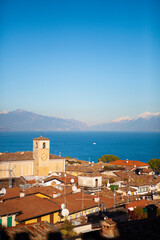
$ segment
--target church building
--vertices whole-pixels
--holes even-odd
[[[4,178],[11,177],[28,176],[46,176],[50,173],[57,172],[64,172],[65,170],[65,159],[61,157],[51,154],[50,153],[50,139],[49,139],[42,136],[41,137],[35,138],[33,140],[33,152],[27,152],[5,153],[1,153],[0,156],[0,178]]]

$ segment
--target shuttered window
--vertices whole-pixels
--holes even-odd
[[[12,216],[9,216],[7,219],[7,227],[11,227],[12,225]]]

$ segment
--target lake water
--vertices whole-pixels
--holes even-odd
[[[98,162],[97,161],[98,158],[105,154],[112,154],[117,156],[121,159],[137,160],[141,161],[146,162],[153,158],[160,158],[160,132],[43,132],[43,136],[50,139],[50,153],[63,156],[62,157],[70,156],[82,160]],[[0,132],[0,152],[33,151],[33,138],[39,137],[42,134],[39,132]]]

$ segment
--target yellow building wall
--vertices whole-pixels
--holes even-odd
[[[13,169],[13,174],[14,174],[13,176],[17,177],[24,176],[33,175],[33,169],[34,161],[32,160],[27,160],[23,161],[12,161],[10,165],[10,162],[5,161],[0,164],[0,170],[3,170],[1,171],[0,172],[0,178],[8,178],[9,176],[9,171],[7,170],[12,169]]]
[[[45,198],[49,199],[51,198],[42,194],[39,193],[35,195],[41,198]]]
[[[59,212],[55,212],[57,213],[54,213],[54,221],[53,219],[54,223],[60,222],[59,221]]]
[[[26,221],[25,220],[25,224],[26,224],[36,223],[37,222],[37,218],[33,219],[30,220]]]
[[[41,176],[48,176],[49,172],[49,167],[40,167],[39,165],[38,171],[38,175]]]
[[[65,159],[50,159],[49,162],[49,171],[54,172],[63,172],[65,169]]]
[[[95,207],[93,208],[92,208],[78,212],[77,212],[73,214],[68,214],[70,215],[66,218],[69,219],[70,219],[71,216],[73,220],[74,219],[75,219],[83,215],[87,215],[90,214],[89,211],[92,211],[92,213],[97,212],[97,208],[99,207]],[[58,221],[65,221],[65,218],[64,217],[62,218],[60,218],[60,216]],[[100,211],[100,208],[99,209]]]
[[[48,221],[50,224],[50,215],[46,215],[46,216],[41,217],[41,221]]]

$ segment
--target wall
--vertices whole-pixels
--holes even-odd
[[[5,178],[9,177],[9,171],[6,169],[13,169],[13,173],[15,176],[16,177],[24,176],[29,175],[33,175],[33,172],[34,160],[25,160],[21,161],[13,161],[12,160],[11,165],[9,161],[8,162],[6,161],[1,163],[0,168],[0,169],[4,171],[0,171],[0,178]]]
[[[81,186],[92,187],[96,187],[98,186],[98,187],[102,186],[102,177],[100,176],[90,177],[82,176],[78,176],[78,185]],[[98,179],[97,184],[97,186],[96,185],[96,179]]]
[[[16,214],[12,214],[14,215],[3,216],[5,217],[0,217],[1,220],[2,218],[2,225],[6,227],[8,227],[7,224],[7,219],[8,217],[12,217],[12,226],[16,226],[16,221],[15,220]]]
[[[49,171],[54,172],[64,172],[65,170],[65,159],[50,159],[49,162]]]

